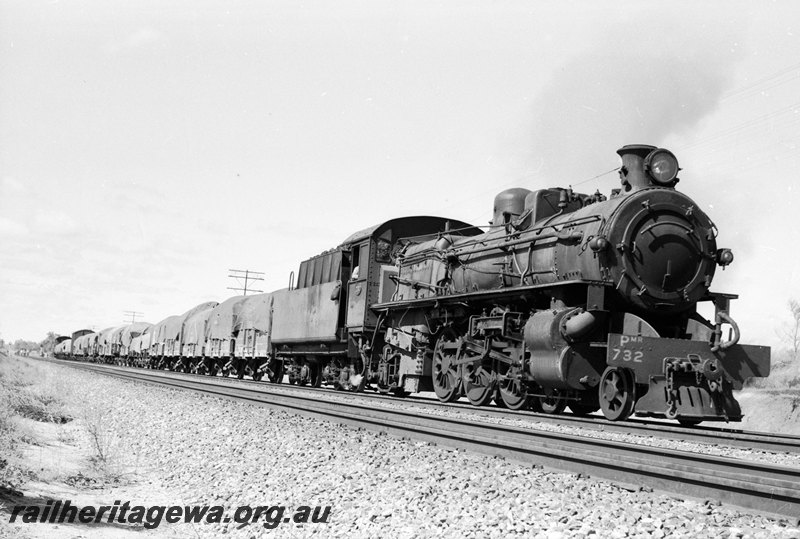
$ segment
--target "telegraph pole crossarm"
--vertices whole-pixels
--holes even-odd
[[[133,324],[134,323],[135,323],[137,317],[143,317],[143,313],[141,312],[133,311],[127,310],[129,311],[124,311],[123,313],[126,318],[124,322]]]
[[[237,280],[237,283],[241,284],[241,280],[243,280],[243,287],[228,287],[229,290],[240,291],[246,296],[248,291],[253,292],[263,292],[263,290],[248,289],[248,281],[263,281],[264,272],[257,272],[249,270],[243,270],[229,269],[232,274],[228,276]]]

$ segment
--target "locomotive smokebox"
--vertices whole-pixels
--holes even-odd
[[[622,160],[622,166],[619,173],[621,181],[626,191],[634,190],[653,186],[651,179],[645,170],[644,162],[646,157],[657,148],[649,145],[627,145],[616,151]]]

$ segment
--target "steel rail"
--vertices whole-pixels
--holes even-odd
[[[119,378],[140,381],[248,402],[337,422],[502,457],[528,464],[535,464],[626,484],[641,485],[683,497],[710,498],[739,507],[795,519],[800,518],[800,469],[709,455],[516,427],[487,423],[480,423],[422,413],[407,409],[374,408],[364,404],[333,402],[318,399],[319,395],[270,392],[267,385],[232,385],[204,378],[173,377],[164,372],[108,370],[94,367],[84,369]]]
[[[638,419],[634,418],[624,421],[613,422],[599,416],[579,416],[564,414],[555,415],[522,410],[515,411],[497,407],[478,407],[464,403],[443,403],[437,400],[418,396],[399,397],[368,392],[352,395],[357,398],[378,398],[382,400],[389,399],[426,409],[446,408],[484,417],[501,418],[511,418],[581,428],[603,432],[629,434],[670,440],[701,443],[788,453],[800,453],[800,436],[761,432],[747,431],[730,427],[705,426],[685,427],[656,420]],[[277,384],[277,386],[300,392],[328,392],[340,395],[351,395],[329,388],[315,388],[300,386]],[[77,362],[62,360],[46,360],[66,365],[92,365],[102,369],[106,368],[131,369],[136,373],[142,369],[116,365]],[[222,381],[233,384],[250,384],[258,382],[222,377],[203,377],[203,379]],[[168,372],[174,375],[192,378],[201,375],[171,371],[147,370],[143,372]]]

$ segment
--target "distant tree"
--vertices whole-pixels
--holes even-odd
[[[792,299],[788,301],[788,306],[791,312],[792,320],[788,326],[783,331],[781,335],[784,341],[788,343],[791,360],[796,362],[800,353],[800,300]]]
[[[28,341],[21,339],[17,339],[13,344],[13,348],[18,352],[24,352],[27,354],[32,351],[39,349],[39,344],[32,341]]]
[[[53,331],[48,332],[46,338],[38,345],[41,349],[43,355],[48,356],[52,356],[57,336]]]

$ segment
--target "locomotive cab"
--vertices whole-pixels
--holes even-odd
[[[374,348],[378,346],[375,332],[381,321],[379,314],[369,307],[383,299],[390,298],[395,294],[397,272],[393,258],[411,242],[403,238],[434,237],[452,226],[476,233],[480,231],[465,223],[434,217],[407,217],[384,222],[352,234],[337,247],[300,263],[296,287],[272,293],[270,339],[274,369],[269,367],[275,374],[287,371],[290,383],[319,385],[323,383],[346,389],[359,389],[375,378],[368,362]]]
[[[368,306],[390,300],[395,294],[397,284],[395,259],[403,254],[414,245],[426,245],[430,242],[434,243],[449,232],[453,235],[469,237],[481,234],[480,229],[460,221],[436,217],[406,217],[391,220],[358,232],[346,239],[343,243],[350,255],[353,272],[347,286],[348,307],[347,311],[346,326],[349,333],[360,333],[374,329],[378,321],[378,314]]]

